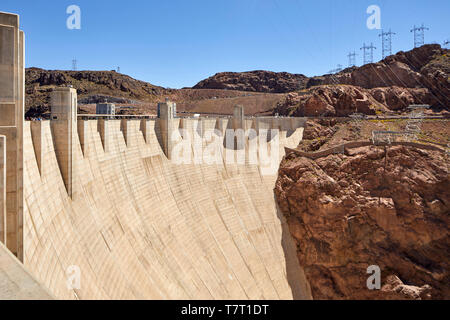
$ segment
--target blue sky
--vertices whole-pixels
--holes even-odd
[[[369,30],[366,26],[368,5],[378,5],[381,9],[381,22],[384,29],[390,28],[398,34],[393,37],[393,52],[413,49],[412,25],[424,24],[431,29],[425,33],[425,43],[436,42],[441,44],[450,37],[450,0],[419,1],[413,0],[192,0],[130,0],[126,1],[88,0],[1,0],[0,11],[20,13],[22,29],[26,32],[26,67],[34,66],[49,69],[71,69],[72,59],[76,56],[79,70],[112,70],[120,66],[121,72],[156,85],[174,88],[194,85],[199,81],[218,72],[229,71],[271,70],[305,74],[309,76],[324,74],[338,65],[348,66],[347,54],[354,49],[358,55],[355,61],[361,66],[363,56],[360,48],[364,42],[373,42],[377,48],[374,61],[381,60],[381,41],[378,35],[380,30]],[[81,30],[69,30],[66,26],[66,8],[73,3],[81,8]]]

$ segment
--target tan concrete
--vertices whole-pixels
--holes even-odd
[[[142,132],[145,142],[148,143],[150,142],[151,136],[150,121],[146,119],[142,119],[140,125],[140,131]]]
[[[123,134],[125,142],[127,145],[131,142],[128,135],[128,123],[129,125],[128,119],[122,119],[121,122],[121,130]]]
[[[110,151],[104,152],[96,120],[84,121],[84,148],[90,152],[83,154],[79,140],[75,139],[74,154],[77,170],[77,183],[80,191],[74,199],[68,197],[58,164],[49,127],[43,126],[42,160],[45,165],[40,177],[32,143],[30,126],[27,121],[25,128],[25,200],[25,265],[56,297],[66,299],[136,298],[153,299],[286,299],[310,297],[308,285],[296,257],[295,251],[283,217],[278,211],[273,196],[274,176],[262,176],[257,165],[227,165],[223,163],[174,165],[167,159],[158,140],[159,130],[155,120],[147,120],[147,142],[142,131],[142,121],[127,120],[127,145],[121,120],[109,120],[106,139],[110,142]],[[219,126],[215,118],[195,120],[183,118],[183,125],[192,136],[197,135],[204,146],[210,143],[203,136],[205,131]],[[81,271],[81,290],[66,289],[67,268],[73,265],[79,266]],[[295,147],[301,138],[303,129],[299,127],[293,135],[280,134],[281,146]],[[175,129],[180,125],[179,119],[174,119]]]
[[[97,130],[100,136],[104,152],[109,152],[109,121],[108,121],[104,119],[99,119],[97,125]],[[83,141],[83,148],[85,148],[89,145]]]
[[[87,137],[87,129],[88,131],[87,121],[77,121],[77,130],[81,148],[84,156],[88,156],[88,145],[89,144],[85,143],[85,137]]]
[[[0,241],[5,245],[6,239],[5,227],[6,225],[6,136],[0,136]]]
[[[169,101],[165,101],[167,102],[157,104],[158,106],[160,116],[158,120],[160,125],[163,150],[168,159],[171,159],[172,141],[172,135],[174,128],[174,108],[176,107],[175,103]]]
[[[35,279],[17,258],[0,242],[0,300],[47,300],[54,299],[47,289]]]
[[[233,128],[234,130],[243,129],[245,130],[245,111],[243,106],[241,105],[237,105],[234,107],[233,114]]]
[[[77,128],[77,94],[75,89],[66,87],[60,87],[53,90],[51,94],[51,127],[56,156],[68,195],[72,198],[73,192],[73,178],[75,169],[73,163],[74,143],[75,135]]]
[[[23,257],[23,151],[23,128],[24,106],[24,36],[23,32],[19,30],[19,18],[17,15],[0,12],[0,135],[6,136],[7,144],[7,153],[6,165],[7,169],[6,184],[6,244],[9,250],[15,254],[21,261]]]
[[[34,122],[30,122],[30,126],[34,151],[38,167],[40,174],[42,171],[42,152],[43,136],[43,132],[42,128],[43,124],[48,126],[48,122],[36,121],[32,121]]]

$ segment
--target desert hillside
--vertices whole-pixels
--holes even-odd
[[[450,84],[449,80],[450,62],[449,50],[434,44],[430,44],[405,52],[400,52],[379,62],[346,69],[338,73],[308,78],[302,75],[261,71],[235,73],[229,72],[217,74],[197,84],[194,88],[217,88],[231,90],[236,89],[255,92],[274,92],[291,93],[273,111],[281,115],[304,116],[345,116],[357,112],[371,115],[393,111],[403,111],[411,104],[428,104],[434,107],[435,111],[449,110]]]
[[[218,89],[235,90],[255,92],[278,93],[285,93],[303,89],[306,85],[308,81],[307,77],[301,74],[293,74],[285,72],[278,73],[274,72],[259,70],[258,71],[242,72],[225,72],[219,73],[198,83],[192,88],[199,89]]]
[[[54,86],[71,85],[78,90],[80,113],[95,113],[95,103],[108,101],[124,107],[119,113],[126,114],[155,114],[157,102],[169,98],[177,103],[179,111],[209,113],[231,114],[233,106],[239,104],[246,106],[246,114],[251,115],[275,114],[295,116],[345,116],[357,112],[371,115],[405,111],[410,104],[430,104],[437,113],[449,109],[450,86],[448,78],[450,67],[449,50],[443,49],[438,45],[427,45],[407,52],[400,52],[377,63],[346,69],[337,74],[309,78],[303,75],[284,72],[279,73],[267,71],[235,72],[226,72],[217,74],[200,82],[192,88],[176,89],[163,88],[113,71],[68,71],[31,68],[26,69],[26,110],[29,117],[42,115],[49,112],[49,95]]]
[[[27,68],[26,73],[26,109],[27,117],[36,117],[48,114],[50,109],[50,92],[57,86],[65,86],[70,85],[77,89],[79,109],[79,113],[95,113],[95,103],[108,101],[117,105],[119,114],[156,114],[157,103],[163,101],[166,97],[177,102],[177,111],[209,113],[231,114],[234,105],[239,104],[245,105],[247,114],[271,114],[276,105],[284,100],[284,95],[264,93],[213,89],[169,89],[153,85],[144,81],[140,81],[114,71],[75,71],[47,70],[36,68]]]
[[[379,62],[345,69],[336,74],[330,74],[308,78],[304,75],[284,72],[255,71],[245,72],[227,72],[219,73],[198,83],[194,88],[222,89],[258,92],[267,92],[286,93],[310,88],[316,86],[330,84],[347,84],[368,89],[380,87],[389,87],[393,86],[409,88],[425,88],[437,90],[448,90],[448,79],[444,76],[449,74],[450,68],[450,61],[449,50],[444,48],[437,44],[429,44],[406,52],[401,51],[394,55],[389,56]],[[448,91],[444,91],[439,94],[444,94]]]

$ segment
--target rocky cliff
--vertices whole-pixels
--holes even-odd
[[[81,104],[93,104],[107,99],[112,102],[130,104],[153,104],[139,107],[133,113],[146,113],[156,108],[156,102],[168,97],[177,102],[181,108],[192,111],[231,113],[230,106],[241,102],[248,106],[252,114],[272,112],[282,115],[307,116],[323,115],[328,116],[344,116],[356,112],[371,114],[393,111],[403,111],[409,104],[428,104],[434,106],[437,111],[449,110],[450,84],[449,80],[450,62],[449,50],[443,49],[438,45],[426,45],[407,52],[400,52],[377,63],[346,69],[337,74],[310,78],[303,75],[284,72],[277,73],[268,71],[230,72],[219,73],[198,83],[193,89],[167,89],[150,84],[113,71],[67,71],[30,68],[26,70],[26,110],[28,116],[38,115],[49,110],[49,94],[54,86],[71,85],[77,90]],[[264,93],[266,95],[235,101],[229,99],[244,97]],[[286,97],[278,97],[278,93],[290,94]],[[223,101],[216,100],[225,97],[229,100]],[[205,106],[204,100],[210,100]]]
[[[390,56],[379,62],[365,65],[361,67],[342,71],[338,74],[312,78],[307,82],[307,87],[328,84],[345,84],[368,89],[388,87],[413,88],[426,88],[433,97],[433,103],[442,107],[448,107],[450,100],[450,82],[448,77],[450,73],[450,59],[449,50],[442,48],[437,44],[429,44],[412,50],[407,52],[402,51],[394,55]]]
[[[449,109],[450,95],[450,59],[449,50],[442,48],[438,45],[431,44],[420,47],[407,52],[400,52],[377,63],[368,64],[361,67],[348,68],[336,74],[331,74],[309,78],[304,75],[263,71],[219,73],[197,84],[194,88],[203,89],[207,88],[261,92],[293,93],[292,97],[287,97],[285,101],[279,104],[274,112],[284,115],[347,115],[356,111],[372,115],[378,108],[381,112],[392,110],[401,110],[410,104],[429,104],[440,110]],[[342,89],[338,85],[346,85]]]
[[[422,150],[413,147],[399,146],[386,148],[373,146],[350,150],[347,154],[331,155],[315,160],[289,155],[282,161],[275,189],[277,201],[287,220],[291,234],[296,242],[299,262],[304,268],[315,299],[450,299],[450,241],[448,229],[450,222],[450,182],[447,160],[443,152]],[[373,265],[381,267],[382,290],[369,291],[366,285],[367,267]]]
[[[274,106],[284,97],[278,94],[250,93],[244,91],[207,89],[168,89],[156,86],[146,82],[137,80],[114,71],[73,71],[47,70],[36,68],[27,68],[26,73],[26,117],[38,117],[50,111],[50,92],[57,86],[71,85],[77,90],[80,113],[95,113],[95,103],[106,101],[133,107],[132,109],[122,109],[117,112],[131,114],[155,114],[157,102],[163,101],[166,97],[177,103],[177,111],[184,111],[232,114],[235,103],[245,105],[247,114],[272,113]]]
[[[55,86],[71,85],[76,88],[80,100],[84,99],[89,103],[101,102],[107,100],[113,102],[131,103],[135,100],[153,102],[159,95],[168,94],[172,91],[151,84],[146,82],[137,80],[123,74],[118,73],[114,71],[76,71],[46,70],[38,68],[27,68],[25,75],[26,96],[25,109],[29,116],[39,115],[48,111],[50,102],[50,93]]]
[[[378,113],[398,112],[407,111],[407,107],[412,104],[427,104],[435,107],[435,111],[442,111],[443,108],[436,107],[440,102],[427,88],[404,88],[393,86],[368,89],[350,85],[322,85],[306,90],[287,94],[283,101],[279,102],[274,111],[280,115],[297,116],[347,116],[354,113],[360,113],[368,115],[374,115]]]
[[[241,72],[225,72],[219,73],[207,79],[203,80],[193,87],[195,89],[216,89],[237,90],[255,92],[278,93],[284,93],[304,89],[308,81],[307,77],[301,74],[293,74],[285,72],[278,73],[274,72],[258,70],[259,71]]]

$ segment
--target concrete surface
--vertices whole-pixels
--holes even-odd
[[[23,219],[23,130],[24,108],[24,34],[19,28],[19,15],[0,12],[0,134],[6,137],[7,154],[6,165],[7,170],[6,183],[6,247],[17,256],[19,260],[23,260]]]
[[[277,210],[273,195],[273,189],[276,176],[262,176],[257,165],[196,164],[175,165],[166,158],[158,138],[160,129],[154,120],[128,120],[126,144],[123,131],[123,120],[108,120],[108,130],[104,133],[110,149],[105,152],[96,119],[82,123],[77,126],[83,128],[84,153],[78,138],[74,140],[74,158],[77,184],[72,199],[68,196],[55,153],[53,139],[48,121],[42,123],[41,153],[42,158],[40,171],[35,155],[30,122],[25,122],[24,139],[25,176],[24,245],[24,266],[58,299],[277,299],[310,298],[309,287],[297,260],[294,248],[283,217]],[[203,130],[216,127],[224,121],[183,119],[184,127],[193,135],[200,135],[201,144],[209,144],[203,136]],[[299,128],[288,135],[285,131],[280,132],[280,157],[284,152],[284,146],[294,148],[302,137],[303,128]],[[79,267],[81,278],[80,289],[67,289],[68,270],[72,266]],[[174,119],[174,126],[180,126],[180,119]],[[142,130],[145,126],[146,142]]]
[[[54,298],[49,291],[36,280],[24,267],[18,259],[0,242],[0,300],[50,300]]]

